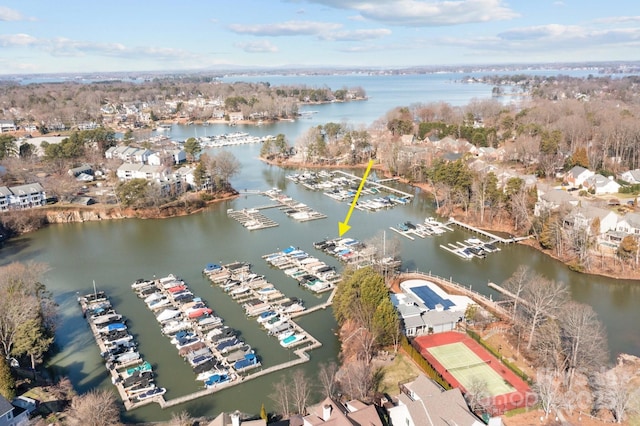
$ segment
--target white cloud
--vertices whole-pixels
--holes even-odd
[[[329,32],[319,36],[322,40],[340,41],[361,41],[381,38],[389,35],[393,32],[387,29],[362,29],[360,30],[343,31]]]
[[[232,24],[227,27],[232,31],[239,34],[250,34],[258,36],[284,36],[307,35],[317,35],[329,31],[340,29],[342,25],[332,23],[309,21],[287,21],[282,23],[249,25],[241,24]]]
[[[453,25],[469,23],[488,22],[513,19],[520,15],[506,6],[502,0],[455,0],[441,1],[419,0],[389,0],[384,2],[372,0],[307,0],[312,2],[319,3],[337,8],[358,11],[364,18],[400,26],[413,26],[417,27]]]
[[[38,44],[38,40],[34,37],[27,34],[16,34],[0,35],[0,46],[5,47],[10,47],[25,46],[34,45]]]
[[[32,21],[36,19],[30,18],[25,17],[18,11],[9,8],[4,6],[0,6],[0,21],[23,21],[28,20]]]
[[[632,23],[636,23],[640,22],[640,16],[622,16],[618,17],[608,17],[596,19],[592,22],[599,24],[617,24]]]
[[[259,41],[243,42],[238,42],[233,45],[249,53],[273,53],[278,51],[278,48],[276,46],[265,40],[257,40]]]

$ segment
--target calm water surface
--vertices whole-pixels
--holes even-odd
[[[229,148],[243,163],[242,173],[232,183],[235,188],[264,190],[277,187],[296,199],[327,215],[326,219],[303,223],[294,222],[277,209],[265,210],[265,214],[279,223],[278,227],[251,232],[227,217],[226,210],[268,204],[266,197],[250,195],[218,204],[197,215],[160,220],[127,220],[52,226],[9,242],[0,249],[0,263],[33,260],[47,263],[52,267],[45,283],[61,306],[61,324],[56,336],[59,351],[50,363],[60,375],[68,375],[79,391],[111,386],[93,339],[76,303],[76,293],[90,292],[93,282],[109,294],[117,310],[127,317],[145,359],[154,365],[159,385],[168,388],[166,397],[171,398],[195,391],[198,387],[192,371],[161,332],[152,314],[131,290],[130,284],[139,277],[158,277],[173,273],[182,277],[230,326],[240,330],[243,338],[255,348],[266,367],[291,359],[291,355],[243,315],[241,308],[219,289],[211,286],[200,272],[207,262],[251,261],[255,272],[263,274],[287,295],[303,298],[309,307],[322,302],[327,296],[317,296],[304,290],[280,271],[269,268],[261,256],[293,244],[339,267],[336,261],[313,249],[312,242],[337,234],[337,222],[344,219],[349,206],[294,184],[284,178],[288,171],[258,162],[259,146],[249,145]],[[521,264],[526,264],[545,276],[569,283],[573,299],[594,306],[607,329],[612,356],[623,351],[640,356],[640,334],[635,326],[640,322],[640,292],[637,282],[625,282],[573,273],[562,265],[526,247],[510,246],[484,260],[464,261],[440,248],[440,244],[470,237],[461,230],[433,238],[410,240],[396,236],[388,227],[407,220],[418,222],[433,214],[433,207],[425,195],[412,188],[404,187],[405,191],[416,193],[416,200],[410,205],[375,213],[353,212],[349,236],[366,240],[386,230],[387,240],[398,237],[404,269],[427,271],[453,279],[487,295],[498,296],[486,287],[489,281],[502,282]],[[290,373],[286,371],[263,377],[170,410],[161,410],[154,404],[125,414],[128,421],[150,421],[168,419],[173,411],[187,410],[195,415],[214,415],[220,412],[238,409],[245,412],[258,413],[263,402],[269,410],[273,406],[268,397],[273,383]],[[300,366],[312,377],[321,363],[337,360],[338,347],[331,310],[317,312],[301,318],[300,324],[322,342],[323,346],[311,353],[311,362]],[[308,122],[284,123],[245,130],[255,135],[285,133],[291,140],[315,122],[336,121],[336,113],[319,113]],[[223,126],[172,126],[171,135],[176,139],[243,129]],[[331,104],[331,108],[364,106],[367,103]]]

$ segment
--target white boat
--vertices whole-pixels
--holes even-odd
[[[306,335],[301,333],[297,334],[295,334],[284,339],[280,341],[280,345],[286,348],[294,345],[305,339],[306,339]]]
[[[187,330],[192,328],[192,323],[185,321],[170,321],[165,324],[162,329],[162,333],[170,335],[176,333],[180,331]]]
[[[165,296],[159,291],[158,291],[147,296],[144,300],[145,304],[147,304],[152,303],[152,302],[163,298]]]
[[[288,329],[290,330],[286,330],[276,335],[276,336],[280,341],[285,339],[295,334],[295,330],[293,329]]]
[[[166,309],[156,316],[157,321],[161,323],[168,321],[174,318],[175,318],[181,314],[181,310],[170,309]]]

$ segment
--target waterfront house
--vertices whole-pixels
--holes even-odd
[[[575,166],[565,174],[564,181],[574,187],[578,187],[582,186],[585,181],[590,177],[594,175],[595,173],[583,167],[579,166]]]
[[[25,425],[29,423],[28,412],[26,409],[12,405],[4,396],[0,394],[0,426],[18,426]]]
[[[374,405],[369,405],[357,400],[352,400],[343,404],[328,397],[316,405],[307,408],[307,415],[302,418],[303,422],[303,426],[319,426],[324,424],[334,426],[350,426],[355,425],[382,426],[383,423]]]
[[[597,195],[602,194],[606,194],[617,193],[621,185],[616,182],[612,177],[606,177],[600,174],[595,174],[591,176],[584,181],[583,185],[589,188],[593,192]]]
[[[620,219],[616,225],[615,230],[623,233],[629,235],[640,236],[640,213],[627,213]]]
[[[241,112],[229,112],[228,114],[230,122],[242,121],[244,118],[243,113]]]
[[[447,426],[451,425],[466,426],[483,426],[485,423],[471,412],[459,388],[455,388],[446,391],[423,374],[420,374],[414,381],[406,383],[400,386],[400,393],[397,399],[397,406],[387,409],[391,425],[422,426]],[[491,424],[498,425],[502,424],[495,421]]]
[[[5,211],[9,209],[10,199],[10,198],[12,194],[8,187],[4,186],[0,187],[0,211]]]
[[[404,334],[409,337],[417,336],[429,333],[438,333],[454,330],[463,316],[466,309],[473,301],[466,296],[450,295],[435,284],[424,280],[406,280],[400,286],[403,292],[390,295],[392,302],[397,311],[402,323]]]
[[[534,207],[534,215],[537,217],[549,214],[562,208],[571,209],[579,204],[579,199],[573,196],[564,190],[551,188],[547,185],[538,185],[538,199]]]
[[[43,187],[38,183],[31,183],[23,185],[8,187],[11,192],[10,199],[10,208],[15,208],[22,209],[45,205],[46,201],[46,195]]]
[[[620,179],[621,179],[630,184],[640,184],[640,169],[633,169],[635,170],[631,170],[624,172],[620,175]]]
[[[152,165],[123,163],[116,171],[117,177],[121,180],[129,180],[139,178],[149,180],[160,180],[166,178],[171,170],[166,167],[159,165],[158,166]]]
[[[609,231],[614,230],[619,221],[620,217],[612,211],[592,206],[588,206],[584,207],[576,207],[564,217],[563,222],[565,227],[572,228],[576,230],[582,230],[587,232],[587,234],[591,234],[593,221],[597,218],[599,221],[599,227],[596,231],[596,236],[602,235]]]

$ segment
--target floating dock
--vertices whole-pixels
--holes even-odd
[[[279,226],[278,223],[260,213],[259,209],[254,208],[250,209],[235,210],[231,209],[227,210],[227,215],[241,224],[246,228],[250,230],[257,230]],[[267,208],[272,206],[262,208]]]

